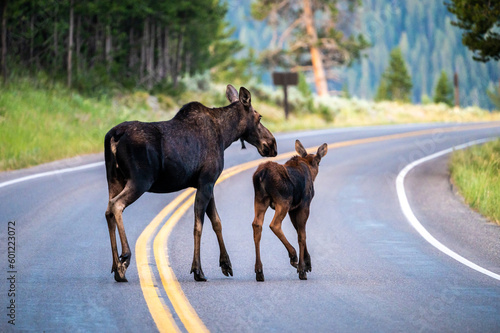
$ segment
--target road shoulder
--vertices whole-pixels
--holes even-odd
[[[408,174],[405,184],[409,202],[415,215],[426,229],[438,240],[450,249],[471,261],[483,267],[496,273],[500,273],[500,241],[500,227],[473,210],[467,205],[451,183],[448,167],[449,155],[445,155],[418,166]]]

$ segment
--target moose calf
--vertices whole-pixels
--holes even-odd
[[[296,267],[300,280],[307,280],[307,271],[311,271],[311,259],[307,250],[305,226],[308,218],[311,201],[314,195],[313,182],[317,176],[320,160],[327,154],[327,143],[320,146],[316,154],[308,154],[300,141],[296,139],[295,148],[299,155],[293,157],[283,165],[273,162],[268,162],[260,164],[253,176],[253,182],[255,194],[255,216],[253,224],[256,257],[255,272],[257,281],[264,281],[263,267],[260,257],[260,241],[265,213],[268,207],[275,209],[275,214],[270,225],[271,229],[282,242],[288,251],[291,265]],[[298,233],[299,253],[299,260],[295,249],[287,240],[281,228],[282,222],[288,212],[292,223]]]

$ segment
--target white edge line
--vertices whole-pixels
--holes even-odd
[[[7,181],[0,184],[0,188],[6,187],[15,184],[34,179],[60,174],[88,169],[104,165],[103,161],[100,162],[92,163],[79,166],[61,169],[40,173],[35,174]]]
[[[441,243],[426,230],[414,214],[407,198],[404,186],[404,181],[407,174],[415,167],[428,161],[449,153],[455,150],[460,150],[475,145],[481,144],[490,141],[497,139],[495,138],[489,138],[473,141],[438,152],[408,164],[398,175],[396,179],[396,185],[397,193],[402,211],[410,223],[419,234],[429,243],[440,251],[461,263],[479,272],[500,281],[500,275],[490,271],[480,266],[461,256]]]

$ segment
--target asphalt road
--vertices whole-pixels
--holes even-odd
[[[183,215],[170,234],[167,251],[171,267],[188,301],[205,327],[212,332],[296,332],[304,330],[322,332],[453,331],[462,332],[471,331],[492,332],[500,330],[500,282],[465,266],[434,248],[416,232],[402,213],[396,191],[395,181],[399,171],[409,163],[432,153],[476,139],[500,136],[500,126],[481,129],[449,124],[357,128],[277,135],[279,153],[291,152],[298,137],[306,147],[356,140],[343,147],[332,147],[322,161],[315,185],[316,192],[307,226],[307,240],[313,268],[306,281],[300,281],[281,243],[266,226],[262,232],[261,251],[266,282],[255,282],[253,231],[253,192],[251,176],[255,168],[238,173],[215,187],[215,194],[226,244],[233,265],[234,277],[224,277],[218,266],[219,253],[216,238],[207,219],[202,238],[202,267],[209,282],[196,284],[190,274],[193,244],[193,214],[191,208]],[[30,330],[35,331],[130,332],[158,330],[145,298],[134,257],[127,273],[128,283],[116,283],[110,273],[112,259],[104,213],[107,203],[107,190],[103,166],[38,178],[2,187],[1,183],[24,176],[102,160],[101,156],[93,155],[14,172],[0,174],[1,270],[0,288],[2,313],[0,331]],[[408,174],[405,184],[410,205],[426,229],[449,248],[490,271],[500,274],[500,229],[466,207],[449,184],[445,156],[421,165]],[[163,195],[146,194],[124,212],[126,232],[133,251],[137,239],[160,211],[180,193]],[[153,275],[157,294],[181,331],[187,330],[168,298],[162,285],[152,250],[148,248],[149,267]],[[225,151],[227,168],[260,158],[252,146],[242,151],[238,141]],[[10,220],[15,222],[15,263],[10,269],[7,241]],[[285,235],[298,250],[296,234],[287,216],[283,224]],[[13,298],[15,302],[15,326],[8,323],[9,306]],[[265,225],[270,223],[274,211],[268,210]],[[7,296],[13,286],[15,296]],[[372,136],[380,139],[361,141]],[[13,285],[7,278],[15,276]]]

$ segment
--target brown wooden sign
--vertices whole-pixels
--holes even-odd
[[[288,103],[287,90],[287,86],[292,85],[297,85],[298,83],[298,74],[295,72],[274,72],[272,73],[273,81],[274,85],[282,85],[284,90],[284,102],[285,118],[288,119]]]
[[[295,72],[273,72],[272,74],[273,80],[273,84],[276,85],[297,85],[298,83],[298,74]]]

